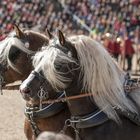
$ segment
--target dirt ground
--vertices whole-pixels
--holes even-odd
[[[24,107],[25,103],[20,94],[18,90],[3,90],[4,94],[2,95],[0,95],[0,140],[26,140],[25,136],[24,135],[23,127],[24,123]]]

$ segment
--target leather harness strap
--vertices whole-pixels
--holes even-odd
[[[96,111],[92,113],[81,117],[82,116],[72,116],[71,119],[66,120],[64,128],[65,128],[65,131],[67,127],[71,127],[75,130],[76,130],[75,132],[77,133],[77,130],[80,129],[88,128],[98,126],[110,120],[107,115],[102,111],[104,110],[98,110],[100,109],[96,110]],[[140,116],[138,114],[130,112],[124,111],[118,108],[114,107],[114,108],[119,115],[123,116],[128,119],[133,123],[134,123],[139,126],[140,126]]]
[[[77,95],[66,97],[65,97],[58,99],[51,100],[43,101],[41,102],[48,104],[56,103],[61,102],[67,102],[69,100],[73,100],[82,98],[91,96],[94,94],[90,93],[87,93],[83,94]]]
[[[28,114],[30,113],[26,114],[26,118],[27,116],[29,123],[30,121],[31,128],[34,136],[37,137],[41,132],[41,130],[39,129],[37,124],[33,117],[32,113]]]
[[[79,129],[80,128],[86,128],[98,126],[104,123],[109,120],[106,114],[102,111],[100,111],[99,109],[94,112],[85,116],[80,117],[76,117],[72,116],[70,121],[71,125],[74,125],[75,122],[75,127]]]
[[[36,122],[36,119],[43,118],[51,117],[51,116],[55,115],[64,109],[65,109],[66,105],[65,103],[53,103],[55,104],[51,104],[47,106],[45,104],[45,108],[43,104],[43,109],[36,111],[34,110],[39,109],[39,107],[29,108],[31,107],[26,107],[25,111],[25,115],[28,119],[31,125],[32,130],[35,137],[37,137],[40,133],[41,131],[38,126]]]

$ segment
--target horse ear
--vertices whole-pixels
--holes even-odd
[[[18,25],[15,24],[14,27],[14,29],[16,33],[17,37],[22,38],[24,37],[24,33],[23,32],[18,26]]]
[[[47,29],[46,28],[46,32],[49,38],[50,39],[54,38],[53,34]]]
[[[58,35],[59,41],[62,46],[64,46],[66,41],[65,42],[65,38],[63,34],[59,29],[58,31]]]

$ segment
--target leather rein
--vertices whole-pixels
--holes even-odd
[[[94,95],[95,94],[89,93],[83,93],[85,94],[75,95],[67,97],[66,96],[61,98],[52,100],[42,101],[43,105],[44,103],[49,104],[63,102],[67,102],[69,100],[73,100],[82,98],[86,97],[90,97]],[[130,93],[132,89],[133,90],[136,90],[134,89],[140,88],[140,85],[136,84],[132,86],[128,85],[124,85],[124,90],[126,93]]]
[[[82,98],[91,96],[94,94],[90,93],[86,93],[84,94],[77,95],[66,97],[66,96],[61,98],[52,100],[42,101],[42,103],[49,104],[63,102],[67,102],[69,100],[73,100]]]

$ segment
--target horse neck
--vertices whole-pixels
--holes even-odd
[[[94,102],[93,99],[88,96],[89,97],[80,98],[72,100],[67,101],[68,107],[70,111],[73,116],[81,116],[86,115],[93,112],[97,109],[97,107]],[[70,87],[71,88],[69,88],[65,90],[66,92],[66,96],[68,97],[83,94],[88,93],[84,90],[82,90],[82,82],[78,82],[76,81],[72,83]]]
[[[70,111],[73,116],[81,116],[89,114],[97,110],[98,108],[95,103],[93,99],[95,97],[86,96],[88,97],[84,97],[72,100],[69,100],[67,103]],[[89,94],[87,93],[92,94],[83,89],[83,81],[81,80],[73,80],[74,82],[65,90],[66,92],[66,96],[69,96],[67,97],[83,94]],[[125,81],[125,77],[124,72],[121,77],[121,82],[122,82],[121,84],[123,85]],[[76,76],[77,75],[78,76],[74,78],[77,79],[78,79],[79,75],[77,72]]]

